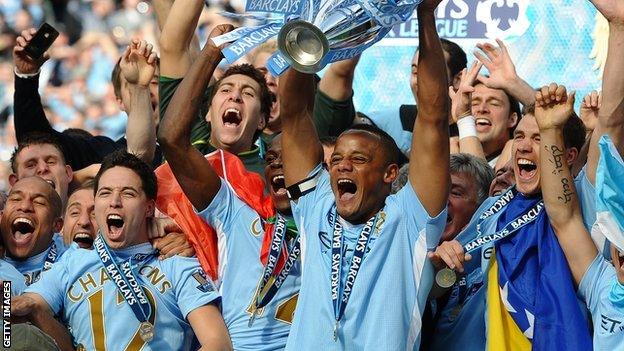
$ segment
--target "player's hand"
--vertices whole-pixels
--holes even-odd
[[[587,131],[593,131],[598,123],[598,114],[602,101],[602,94],[594,90],[586,95],[583,99],[580,110],[580,117],[584,124]]]
[[[451,99],[451,114],[452,118],[455,123],[462,118],[471,115],[471,94],[475,91],[474,84],[479,72],[483,65],[483,64],[478,61],[474,61],[469,70],[465,69],[462,72],[459,86],[457,92],[454,91],[453,86],[449,87],[449,95]]]
[[[464,262],[470,261],[472,257],[470,254],[464,253],[464,247],[456,240],[442,242],[434,252],[429,252],[428,256],[435,268],[440,269],[447,267],[458,272],[463,273],[464,269]]]
[[[154,75],[156,68],[156,54],[153,50],[153,45],[144,40],[132,39],[131,43],[126,49],[122,55],[120,63],[121,72],[129,84],[135,85],[144,88],[148,87]]]
[[[39,71],[40,68],[46,60],[50,58],[48,51],[45,52],[41,58],[36,60],[28,56],[24,50],[28,43],[30,42],[37,31],[35,28],[30,28],[22,31],[20,36],[17,37],[15,46],[13,49],[13,58],[16,71],[23,74],[33,74]]]
[[[489,78],[481,74],[477,79],[491,89],[501,89],[508,90],[511,83],[518,79],[514,64],[505,45],[501,40],[497,39],[496,41],[499,47],[497,47],[489,43],[483,43],[477,44],[477,48],[481,50],[474,53],[476,57],[489,71]]]
[[[192,257],[195,255],[195,251],[193,247],[189,242],[185,234],[181,232],[172,232],[168,233],[163,237],[157,238],[152,241],[153,247],[159,250],[160,254],[159,259],[162,260],[178,255],[186,257]]]
[[[12,297],[11,306],[11,310],[12,322],[17,323],[22,323],[30,320],[36,309],[36,304],[34,300],[26,295]]]
[[[538,90],[535,96],[536,100],[535,105],[535,116],[538,126],[541,131],[551,129],[562,129],[567,120],[574,114],[574,107],[575,93],[567,94],[565,86],[552,83],[549,86],[545,86]]]
[[[227,33],[232,31],[236,28],[233,25],[229,24],[220,24],[213,28],[209,35],[209,38],[206,45],[208,45],[213,48],[218,49],[219,51],[223,49],[224,47],[228,45],[228,43],[225,43],[217,47],[211,39]]]

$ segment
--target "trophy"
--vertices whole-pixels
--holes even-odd
[[[245,27],[212,39],[217,46],[227,42],[233,43],[222,50],[228,62],[233,63],[263,42],[276,35],[279,50],[269,60],[267,67],[274,76],[278,76],[290,66],[299,71],[306,73],[316,73],[330,63],[351,58],[360,54],[366,49],[383,38],[395,24],[407,21],[413,14],[416,7],[422,0],[282,0],[270,2],[258,0],[248,0],[246,7],[247,12],[264,12],[282,16],[281,20],[254,27]],[[251,14],[230,14],[227,16],[243,19],[258,19],[258,16]]]
[[[422,0],[396,2],[385,0],[350,0],[344,1],[337,0],[322,2],[318,11],[311,16],[301,16],[309,18],[313,16],[312,21],[298,19],[287,21],[279,32],[277,41],[279,49],[284,59],[289,63],[292,68],[305,73],[315,73],[321,70],[326,64],[346,59],[359,55],[362,51],[383,38],[396,23],[404,22],[411,17],[416,6]]]

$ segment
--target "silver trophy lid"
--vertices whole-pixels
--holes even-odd
[[[277,41],[279,50],[285,58],[295,70],[305,73],[315,73],[319,71],[323,68],[322,61],[329,51],[329,43],[327,39],[320,29],[308,22],[300,20],[294,20],[286,23],[279,32]]]

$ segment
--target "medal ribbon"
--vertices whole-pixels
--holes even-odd
[[[285,238],[287,231],[287,226],[285,218],[278,214],[271,243],[268,254],[268,258],[261,277],[261,281],[255,301],[256,309],[264,307],[271,301],[287,277],[292,267],[300,255],[301,251],[300,244],[300,237],[298,233],[295,239],[292,248],[288,250]],[[276,268],[283,249],[289,251],[284,265],[277,275]]]
[[[43,271],[46,271],[50,269],[55,262],[58,257],[58,253],[56,244],[57,243],[53,242],[52,243],[49,250],[43,265]]]
[[[116,285],[117,289],[131,308],[136,318],[142,323],[148,322],[148,318],[151,313],[151,307],[147,298],[132,269],[132,261],[141,262],[151,257],[155,253],[143,254],[136,254],[129,259],[122,263],[121,267],[117,264],[114,254],[109,250],[108,246],[102,236],[98,235],[94,242],[94,246],[102,264],[105,268],[107,274],[111,280]]]
[[[514,187],[505,193],[487,210],[479,217],[477,225],[477,237],[464,245],[464,250],[468,253],[472,252],[480,248],[486,244],[495,242],[511,235],[535,220],[544,208],[543,200],[540,201],[509,223],[501,230],[493,234],[481,236],[481,225],[484,220],[501,211],[508,205],[515,196],[517,192]]]
[[[335,318],[334,335],[334,340],[337,340],[337,329],[340,321],[344,313],[348,302],[358,273],[362,265],[367,246],[374,228],[377,221],[378,215],[376,215],[367,221],[359,236],[355,246],[353,256],[351,260],[344,287],[341,289],[341,270],[343,253],[342,250],[344,244],[343,231],[343,227],[337,219],[338,215],[335,210],[334,216],[332,245],[331,284],[331,292]],[[342,296],[339,298],[341,290]]]

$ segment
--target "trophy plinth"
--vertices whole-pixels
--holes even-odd
[[[329,42],[325,35],[321,30],[311,23],[301,20],[294,20],[286,23],[279,32],[277,42],[280,51],[291,66],[298,71],[305,73],[315,73],[319,71],[323,68],[322,61],[329,51]]]

